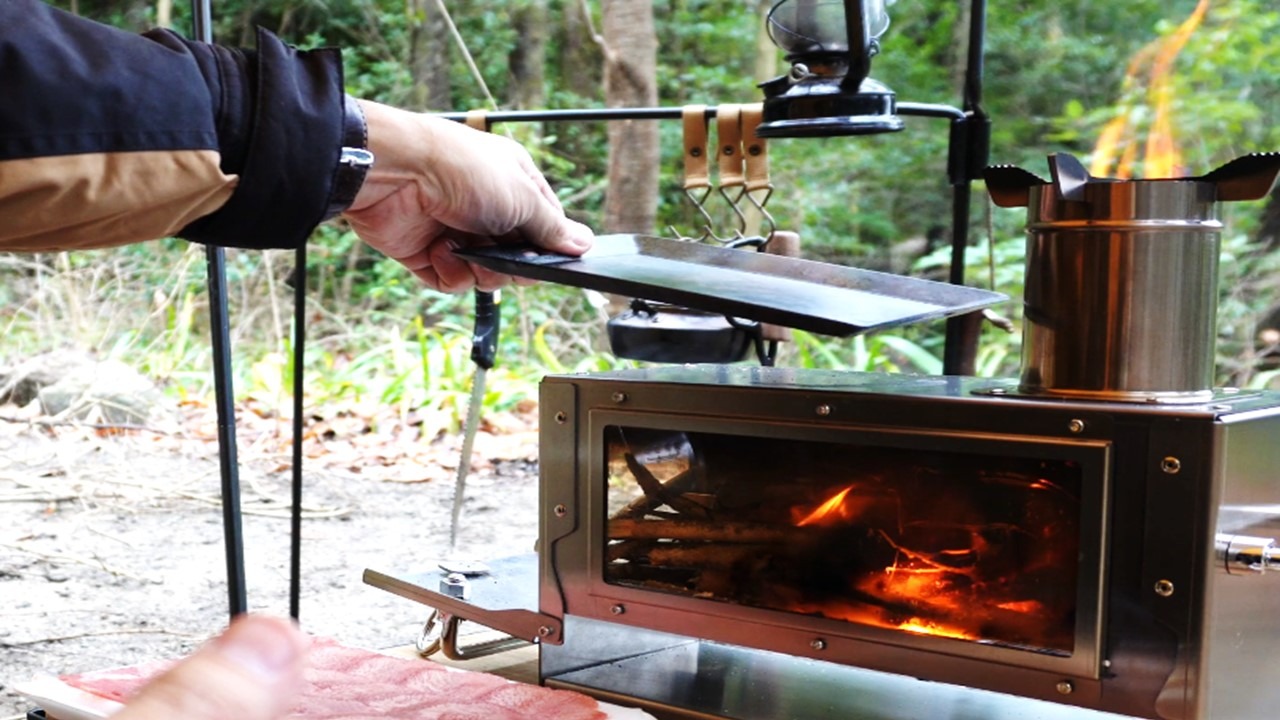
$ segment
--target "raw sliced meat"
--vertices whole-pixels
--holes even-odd
[[[529,720],[602,720],[606,717],[595,700],[579,693],[511,682],[493,675],[450,669],[432,662],[399,659],[368,651],[344,647],[330,640],[314,640],[301,696],[288,717],[300,720]],[[62,677],[65,683],[94,694],[123,703],[149,680],[165,670],[173,663],[163,662]]]
[[[64,676],[60,678],[66,684],[98,696],[123,703],[151,678],[162,673],[172,665],[173,661],[158,661],[138,665]]]
[[[486,696],[485,700],[488,705],[506,708],[520,712],[520,717],[553,718],[560,720],[587,720],[596,717],[598,705],[594,699],[582,694],[563,691],[547,692],[547,688],[531,685],[509,683]]]

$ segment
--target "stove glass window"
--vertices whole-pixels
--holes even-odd
[[[1079,566],[1081,478],[1080,465],[1069,460],[933,451],[923,447],[906,448],[611,426],[606,428],[608,520],[604,580],[611,584],[846,621],[850,623],[1068,656],[1073,648]]]

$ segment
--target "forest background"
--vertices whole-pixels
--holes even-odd
[[[349,93],[422,111],[560,108],[760,101],[758,83],[787,69],[764,29],[772,0],[520,0],[214,0],[214,37],[226,44],[251,46],[254,26],[264,26],[300,47],[342,46]],[[1133,175],[1142,178],[1151,138],[1177,146],[1176,173],[1195,176],[1243,153],[1280,149],[1280,12],[1271,0],[1135,0],[1126,2],[994,0],[988,3],[984,106],[993,121],[992,163],[1015,163],[1044,175],[1046,154],[1066,150],[1113,173],[1126,157]],[[360,243],[341,221],[318,228],[309,247],[306,380],[309,407],[335,403],[391,408],[418,425],[423,440],[458,429],[468,392],[471,296],[434,293]],[[0,365],[71,347],[130,365],[183,401],[204,403],[212,392],[204,250],[174,239],[111,250],[0,258]],[[775,192],[768,206],[780,227],[800,232],[807,258],[934,277],[947,272],[951,192],[945,175],[947,130],[938,120],[908,118],[906,131],[886,136],[775,141],[770,148]],[[669,232],[697,221],[681,189],[679,122],[628,128],[600,123],[510,124],[498,127],[528,146],[573,215],[599,231]],[[491,411],[527,406],[545,373],[616,368],[634,364],[611,355],[603,330],[608,311],[598,296],[575,289],[542,285],[505,292],[499,357],[484,404]],[[1262,387],[1278,377],[1270,359],[1279,346],[1276,270],[1280,260],[1279,188],[1267,200],[1225,206],[1218,351],[1219,383]],[[288,410],[292,252],[228,252],[235,384],[239,396]],[[905,101],[960,105],[969,2],[953,0],[902,0],[889,6],[892,22],[872,71]],[[781,353],[782,365],[934,373],[941,369],[941,323],[932,324],[839,341],[800,333]],[[1024,213],[992,208],[976,185],[967,283],[1008,293],[1011,301],[998,312],[1020,322]],[[135,32],[163,24],[189,33],[190,7],[170,0],[69,0],[55,5]],[[977,372],[1015,375],[1020,334],[985,327]]]

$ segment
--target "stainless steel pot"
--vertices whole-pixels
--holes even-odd
[[[1221,225],[1216,211],[1219,200],[1264,197],[1280,169],[1280,154],[1248,156],[1205,176],[1183,179],[1122,181],[1092,178],[1071,155],[1051,156],[1052,183],[1012,166],[987,169],[988,188],[998,206],[1028,206],[1024,335],[1020,388],[1021,392],[1122,401],[1198,402],[1210,399],[1213,393],[1217,276]]]

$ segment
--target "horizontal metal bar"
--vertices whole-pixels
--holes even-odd
[[[940,104],[918,103],[905,103],[897,103],[896,109],[899,115],[923,117],[945,118],[956,120],[962,120],[968,117],[968,113],[956,107]]]
[[[631,107],[625,108],[610,108],[514,111],[489,111],[486,117],[488,124],[511,123],[584,121],[645,120],[667,120],[680,119],[683,107]],[[958,120],[967,117],[966,113],[958,108],[939,104],[915,103],[898,103],[897,113],[906,116],[929,117]],[[464,121],[468,114],[464,112],[438,113],[439,117],[456,121]],[[716,117],[716,106],[708,105],[706,113],[707,118]]]

